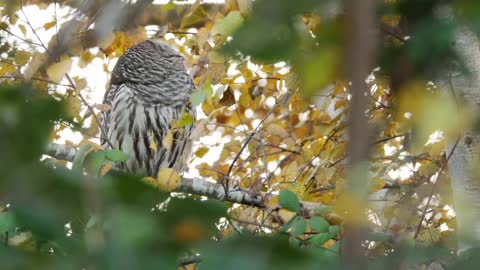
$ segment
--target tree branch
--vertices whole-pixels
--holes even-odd
[[[266,199],[272,196],[266,193],[261,193],[253,196],[249,190],[241,189],[232,189],[228,191],[228,197],[223,186],[200,178],[183,178],[181,183],[175,192],[194,194],[193,195],[205,196],[209,198],[223,201],[261,208],[267,208],[265,203]],[[59,160],[73,161],[78,150],[74,147],[55,143],[50,143],[47,147],[45,154]],[[312,216],[317,214],[327,206],[320,203],[306,202],[301,202],[302,206],[301,213],[306,216]]]
[[[72,162],[77,152],[77,149],[73,147],[65,145],[53,143],[49,143],[47,147],[46,152],[45,154],[59,160],[64,160]]]

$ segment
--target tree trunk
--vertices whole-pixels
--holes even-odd
[[[468,130],[466,129],[461,131],[459,138],[448,138],[447,155],[453,151],[448,163],[448,170],[451,178],[454,206],[457,217],[457,221],[458,251],[461,252],[471,247],[479,246],[480,240],[480,183],[475,172],[477,158],[480,154],[480,132],[477,130]],[[445,77],[450,79],[446,85],[454,95],[458,102],[459,106],[467,106],[473,108],[474,112],[479,112],[480,100],[480,52],[478,36],[476,34],[465,27],[459,30],[456,35],[456,41],[454,45],[455,50],[463,61],[464,66],[469,70],[469,74],[460,73],[459,69],[455,70]]]

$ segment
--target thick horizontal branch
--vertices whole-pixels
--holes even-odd
[[[53,143],[50,143],[47,147],[46,152],[45,154],[49,156],[53,157],[59,160],[64,160],[72,162],[74,159],[77,152],[77,149],[73,147],[65,145]]]
[[[176,192],[187,193],[201,196],[205,196],[209,198],[223,201],[262,208],[266,208],[265,201],[272,196],[265,193],[260,193],[253,196],[249,190],[241,189],[232,189],[228,191],[228,197],[225,191],[225,189],[222,185],[206,181],[200,178],[183,178],[181,184],[175,191]],[[52,143],[47,146],[45,154],[59,160],[73,161],[77,152],[77,149],[71,146],[53,143]],[[322,211],[325,207],[322,203],[301,202],[302,206],[301,212],[306,215],[311,216]]]

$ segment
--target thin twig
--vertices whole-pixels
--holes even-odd
[[[416,240],[421,230],[423,221],[424,220],[426,215],[435,191],[437,186],[440,181],[440,177],[441,175],[444,171],[459,142],[460,141],[460,137],[458,137],[455,143],[447,157],[444,161],[438,173],[438,177],[437,181],[433,184],[428,200],[424,209],[415,233],[414,238]]]
[[[239,158],[242,153],[248,145],[248,144],[252,139],[259,131],[262,125],[267,118],[273,113],[274,109],[278,106],[279,102],[277,101],[273,107],[271,109],[264,117],[257,126],[254,130],[247,138],[245,142],[235,157],[230,165],[228,170],[224,178],[226,181],[226,194],[228,194],[229,177],[233,169],[233,167],[236,162]]]
[[[98,118],[93,108],[78,91],[76,91],[82,102],[87,108],[93,116],[97,123],[103,136],[102,137],[104,138],[111,148],[114,148],[108,137],[108,135],[105,130],[104,127],[101,123],[101,122]],[[22,7],[20,10],[25,18],[25,22],[29,27],[32,31],[42,46],[48,54],[52,57],[53,55],[50,51],[45,45],[41,39],[38,35],[32,24],[31,24]],[[66,72],[65,76],[69,82],[72,89],[77,90],[76,86],[70,76]]]
[[[4,28],[2,28],[0,29],[15,37],[18,39],[19,39],[23,41],[32,45],[39,46],[41,46],[41,44],[28,40],[25,39],[15,34],[14,34],[10,31]]]
[[[30,80],[40,81],[45,82],[52,84],[54,84],[58,86],[71,87],[70,85],[58,83],[52,81],[47,79],[39,78],[30,78]],[[25,78],[20,76],[13,76],[3,75],[5,76],[0,76],[0,78],[5,79],[23,80],[25,80]]]
[[[390,35],[403,43],[407,42],[406,41],[406,39],[402,36],[398,34],[393,30],[384,25],[381,25],[380,27],[381,31],[382,31]]]

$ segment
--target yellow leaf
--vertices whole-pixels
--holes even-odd
[[[69,116],[74,117],[78,115],[81,109],[81,104],[82,106],[81,100],[77,97],[72,95],[68,95],[65,100],[65,107],[67,112]]]
[[[87,85],[87,83],[86,79],[83,78],[81,79],[77,77],[75,78],[74,78],[76,90],[79,91],[85,89]]]
[[[172,191],[176,189],[181,183],[181,178],[177,172],[172,168],[161,168],[158,173],[157,176],[157,182],[160,189],[168,191]]]
[[[195,153],[196,156],[200,158],[203,158],[201,157],[205,156],[206,152],[207,154],[209,150],[210,149],[206,147],[202,147],[198,149]]]
[[[151,130],[150,143],[150,148],[154,150],[154,151],[158,151],[158,147],[155,141],[155,135],[153,130]],[[163,144],[163,141],[162,142]]]
[[[284,179],[285,180],[289,180],[293,179],[297,176],[298,172],[298,166],[296,161],[294,161],[290,163],[283,169],[281,174]]]
[[[370,188],[372,192],[376,192],[381,190],[386,184],[385,180],[383,178],[379,177],[376,177],[372,179],[371,188]]]
[[[274,209],[279,208],[279,196],[275,196],[269,199],[267,198],[268,201],[265,204],[268,209]]]
[[[62,61],[54,64],[47,68],[47,73],[50,79],[51,80],[55,83],[60,83],[60,82],[68,71],[70,70],[72,62],[72,59],[69,58]]]
[[[266,131],[274,135],[278,136],[282,138],[284,138],[288,136],[288,132],[285,129],[285,128],[277,124],[270,124],[265,127],[265,129]]]
[[[79,67],[84,68],[93,60],[94,56],[90,51],[87,51],[81,55],[79,63]]]
[[[284,224],[290,221],[297,213],[283,208],[281,208],[278,212],[279,217],[280,217]]]
[[[104,53],[108,56],[112,54],[114,52],[116,56],[120,56],[124,54],[127,49],[134,45],[129,39],[125,33],[126,32],[117,32],[113,41],[104,51]]]
[[[173,144],[173,134],[171,130],[168,130],[168,131],[164,137],[163,136],[162,142],[162,146],[168,151],[170,151]]]
[[[209,16],[205,9],[202,6],[198,5],[193,5],[190,11],[183,17],[180,28],[187,28],[192,27],[197,24],[205,21]]]
[[[305,143],[302,148],[302,154],[305,160],[311,160],[313,158],[314,154],[310,147],[310,143],[311,145],[310,141],[309,143]]]
[[[329,240],[323,244],[323,247],[328,248],[332,247],[336,242],[337,244],[337,241],[333,239],[331,239]]]
[[[298,198],[303,199],[303,196],[305,192],[305,188],[304,184],[300,181],[296,181],[298,182],[292,182],[285,184],[283,184],[281,185],[282,189],[287,189],[293,192],[297,195]]]
[[[317,182],[321,185],[327,185],[332,178],[336,171],[335,167],[326,168],[324,167],[319,167],[316,176]]]
[[[197,170],[198,169],[200,176],[205,177],[211,177],[215,179],[217,179],[222,176],[211,166],[206,163],[202,163],[196,166]]]
[[[336,110],[340,108],[345,106],[346,104],[346,100],[344,99],[342,99],[336,102],[334,107],[335,109]]]
[[[440,169],[438,165],[434,163],[429,163],[427,164],[423,164],[419,169],[420,176],[421,175],[427,177],[429,177],[434,174]]]
[[[43,27],[46,31],[47,30],[55,26],[56,25],[56,21],[50,21],[52,22],[48,22],[43,25]]]
[[[24,74],[25,79],[28,80],[33,77],[33,76],[44,63],[47,57],[43,54],[38,52],[34,52],[32,56],[32,58],[29,64],[26,68]]]
[[[15,55],[15,63],[16,63],[20,66],[22,66],[26,64],[30,60],[31,54],[30,52],[29,52],[18,50]]]
[[[107,174],[112,168],[112,164],[110,163],[106,163],[108,164],[103,165],[100,170],[100,175],[103,176]]]
[[[436,157],[442,153],[445,149],[445,143],[442,139],[442,141],[436,142],[432,144],[430,144],[427,146],[431,149],[429,149],[429,153],[431,157]]]
[[[328,191],[326,192],[322,192],[322,194],[314,199],[313,201],[325,204],[327,205],[332,203],[332,202],[335,197],[335,195],[333,191]]]
[[[14,73],[16,71],[16,67],[13,65],[9,63],[2,63],[0,70],[0,76],[2,76],[9,73]]]
[[[331,158],[335,161],[339,159],[344,157],[346,153],[347,147],[345,142],[339,142],[334,148],[331,155]]]
[[[23,24],[19,24],[18,26],[20,30],[25,37],[26,34],[26,28]]]

